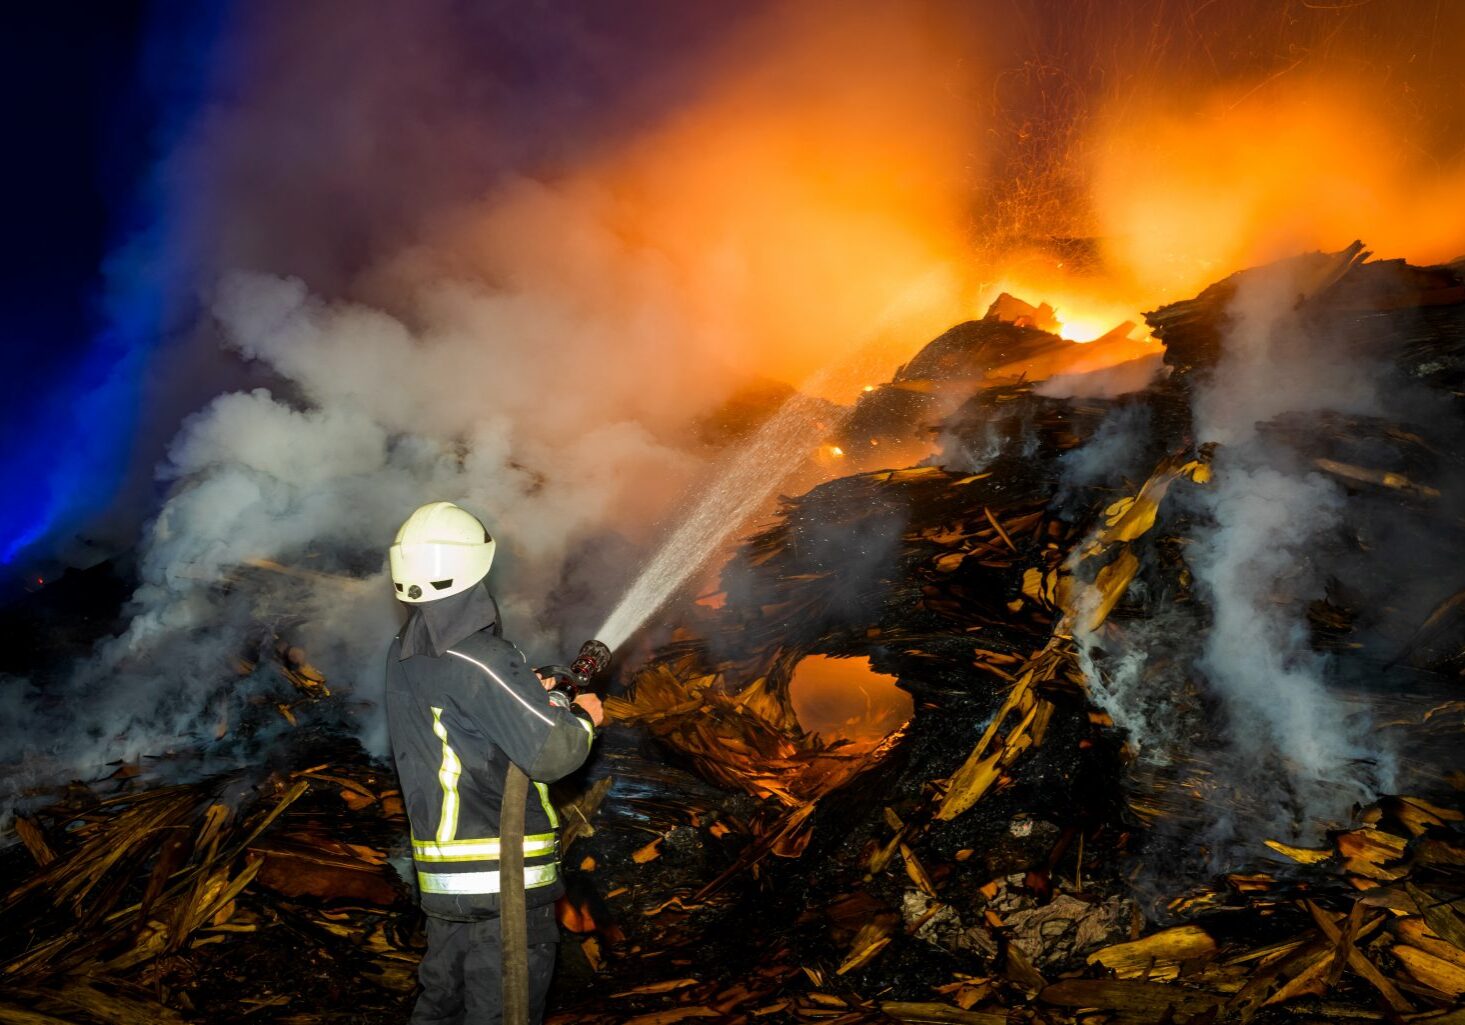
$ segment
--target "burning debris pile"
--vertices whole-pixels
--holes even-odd
[[[691,607],[678,633],[606,703],[613,724],[597,764],[562,788],[567,935],[552,1010],[563,1020],[665,1024],[685,1020],[953,1022],[1465,1021],[1465,829],[1460,677],[1465,658],[1460,394],[1465,393],[1465,268],[1370,262],[1358,246],[1240,273],[1147,318],[1165,348],[1163,371],[1128,326],[1093,343],[1092,366],[1127,365],[1055,386],[1075,365],[1042,310],[1006,297],[986,320],[956,327],[860,402],[844,426],[843,448],[873,461],[924,438],[940,449],[912,466],[863,470],[782,501],[776,522],[747,539],[723,572],[720,602]],[[271,771],[148,790],[126,780],[74,791],[18,824],[23,845],[8,850],[0,1021],[397,1021],[410,992],[417,914],[393,867],[406,833],[388,771],[304,726]],[[915,713],[878,742],[810,730],[793,698],[802,662],[835,659],[898,680]]]
[[[397,844],[406,819],[391,774],[367,764],[357,747],[319,737],[301,739],[315,757],[335,755],[329,762],[291,770],[230,773],[197,785],[133,786],[127,773],[103,787],[76,787],[34,817],[16,820],[22,847],[7,851],[9,889],[0,904],[5,939],[0,1021],[35,1023],[90,1021],[143,1023],[256,1019],[274,1007],[296,1022],[343,1020],[335,1009],[350,1006],[366,1021],[373,1010],[393,1015],[412,988],[418,951],[411,943],[410,897],[381,852]]]
[[[896,377],[960,378],[970,397],[939,426],[941,452],[925,465],[853,475],[784,502],[779,524],[752,538],[724,574],[725,603],[640,673],[618,715],[641,723],[697,772],[784,806],[739,860],[759,859],[768,893],[798,894],[819,989],[846,993],[829,1016],[873,1014],[885,998],[919,1002],[941,992],[978,1011],[1030,1004],[1050,1019],[1093,1007],[1126,1020],[1276,1014],[1342,1000],[1360,1015],[1399,1015],[1447,1006],[1463,992],[1445,978],[1465,962],[1443,937],[1458,920],[1428,923],[1460,895],[1459,880],[1434,851],[1458,847],[1459,582],[1437,568],[1459,565],[1465,542],[1457,512],[1464,297],[1460,266],[1422,269],[1368,260],[1358,245],[1243,273],[1150,316],[1169,372],[1128,394],[1063,396],[1022,372],[1047,357],[1031,324],[976,322],[949,331]],[[915,696],[918,712],[904,728],[835,777],[823,765],[849,747],[804,733],[788,705],[788,682],[803,657],[865,658]],[[887,415],[895,402],[887,385],[865,401]],[[773,739],[785,745],[778,759],[747,758]],[[851,419],[880,443],[880,417]],[[1236,684],[1261,665],[1261,695]],[[922,409],[940,385],[911,389]]]

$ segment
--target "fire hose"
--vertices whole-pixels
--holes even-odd
[[[527,910],[524,882],[524,828],[529,781],[523,770],[511,763],[506,774],[500,817],[500,912],[502,963],[502,1020],[505,1025],[529,1025]],[[597,639],[585,642],[571,666],[553,665],[536,668],[537,675],[555,680],[553,690],[567,694],[571,702],[581,691],[590,689],[594,679],[608,667],[611,653],[608,647]]]
[[[500,865],[502,977],[502,1020],[505,1025],[528,1025],[528,988],[527,911],[524,884],[524,857],[523,848],[525,809],[528,793],[528,777],[519,767],[511,763],[506,774],[500,821],[501,860]]]

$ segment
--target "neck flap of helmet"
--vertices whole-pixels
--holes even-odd
[[[502,631],[497,603],[488,591],[485,579],[462,593],[437,600],[411,606],[411,614],[399,635],[401,642],[399,659],[406,659],[422,653],[441,657],[449,648],[477,632],[492,626],[497,637]]]

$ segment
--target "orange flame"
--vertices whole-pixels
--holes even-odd
[[[626,215],[622,230],[664,254],[700,321],[721,324],[733,335],[727,355],[740,367],[800,383],[831,359],[883,333],[902,342],[933,337],[961,315],[960,280],[966,260],[962,208],[966,198],[959,172],[969,116],[943,89],[930,55],[950,48],[934,30],[921,30],[892,10],[822,20],[790,10],[775,33],[758,35],[759,52],[694,106],[609,160],[597,173],[609,182]],[[854,380],[831,390],[848,400],[862,382]]]
[[[1266,55],[1241,58],[1203,80],[1193,64],[1140,63],[1135,73],[1093,76],[1107,83],[1075,106],[1053,154],[1036,154],[1031,175],[1058,182],[1053,188],[1003,187],[984,148],[1018,112],[989,110],[982,102],[1023,55],[975,49],[972,23],[936,5],[778,5],[709,61],[708,80],[689,102],[632,140],[618,139],[556,183],[586,223],[497,216],[479,232],[514,250],[513,274],[521,271],[527,238],[546,246],[541,261],[569,281],[562,291],[609,323],[607,344],[653,320],[679,363],[693,366],[666,395],[751,373],[774,377],[847,402],[950,325],[980,315],[1000,290],[1055,307],[1064,338],[1086,343],[1131,320],[1135,345],[1145,344],[1142,311],[1189,295],[1236,269],[1303,249],[1341,247],[1358,236],[1381,255],[1437,262],[1465,251],[1465,160],[1459,140],[1425,118],[1404,119],[1375,95],[1419,94],[1420,73],[1368,62],[1370,20],[1354,19],[1348,50],[1325,30],[1308,39],[1309,76]],[[1083,4],[1083,29],[1122,53],[1125,20]],[[808,378],[872,342],[880,355],[839,381]],[[1069,260],[1047,243],[1054,236],[1096,238],[1093,259]],[[1236,51],[1255,25],[1217,27],[1217,51]],[[1459,89],[1442,82],[1424,101],[1460,107]],[[1465,50],[1451,14],[1437,48]],[[1429,68],[1449,66],[1430,39]],[[672,370],[656,364],[650,377],[671,381]],[[1395,40],[1389,60],[1414,52]],[[628,386],[643,395],[647,379],[633,377]],[[1073,354],[1088,367],[1101,357]]]
[[[1159,297],[1182,297],[1241,267],[1309,249],[1339,250],[1358,237],[1383,257],[1406,257],[1417,263],[1445,261],[1465,251],[1465,152],[1439,158],[1419,135],[1392,121],[1363,90],[1333,81],[1274,88],[1240,102],[1216,95],[1185,111],[1158,108],[1124,126],[1109,128],[1093,178],[1095,207],[1116,279]]]
[[[913,700],[909,694],[897,686],[895,678],[875,671],[867,659],[843,658],[811,655],[803,658],[796,667],[789,685],[789,696],[799,723],[807,731],[821,734],[826,741],[844,739],[865,744],[875,744],[913,715]]]

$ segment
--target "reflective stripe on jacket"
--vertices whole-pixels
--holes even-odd
[[[525,888],[529,907],[551,902],[564,891],[558,876],[557,819],[545,785],[575,770],[588,756],[594,732],[590,722],[551,700],[518,649],[488,628],[451,647],[442,657],[424,653],[402,660],[395,640],[387,659],[386,711],[393,753],[412,832],[413,854],[424,911],[448,918],[467,918],[499,910],[501,843],[497,834],[505,775],[512,759],[533,781],[525,809]]]

